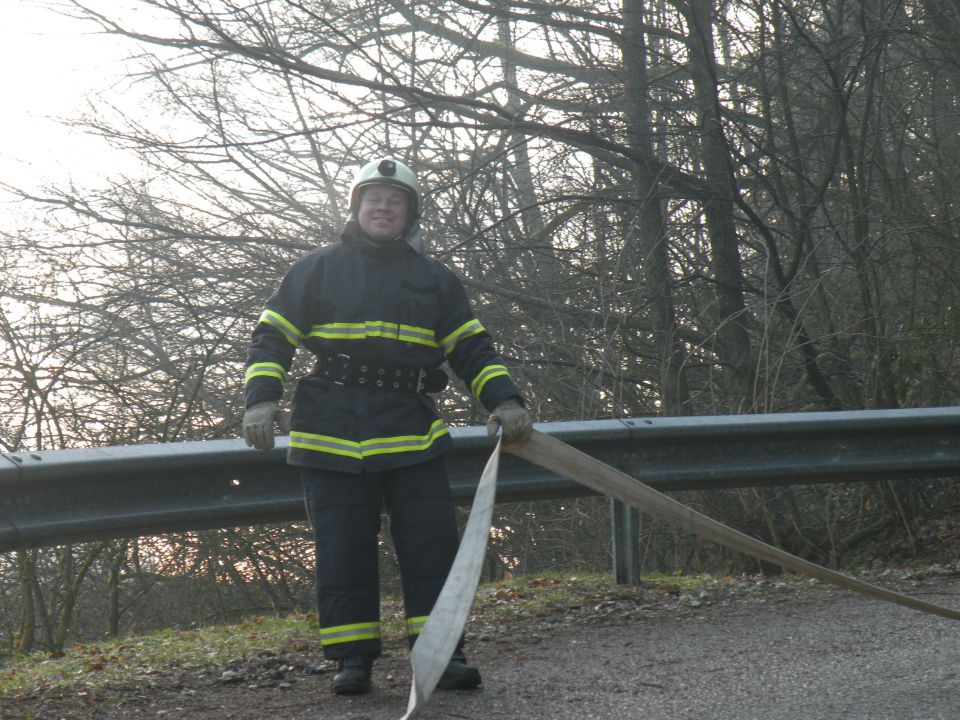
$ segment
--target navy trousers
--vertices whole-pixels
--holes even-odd
[[[303,468],[302,473],[307,510],[314,529],[316,553],[316,576],[321,639],[324,656],[331,659],[363,654],[378,656],[381,650],[378,545],[382,507],[390,516],[390,528],[400,567],[409,640],[415,640],[438,596],[455,557],[459,540],[444,458],[436,458],[423,463],[372,474],[358,474]]]

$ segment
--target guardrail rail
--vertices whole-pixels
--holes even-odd
[[[303,519],[305,515],[298,471],[285,464],[286,442],[282,437],[272,451],[248,449],[241,440],[219,440],[3,454],[0,464],[0,552],[106,538],[141,536],[196,529],[234,527]],[[662,491],[888,479],[946,477],[960,474],[960,408],[943,408],[668,418],[658,417],[537,424],[538,428]],[[571,497],[592,494],[579,485],[506,454],[502,459],[497,502]],[[469,503],[494,442],[481,427],[451,428],[455,449],[448,458],[453,495],[457,503]],[[614,512],[615,554],[618,534],[630,519],[622,510]]]

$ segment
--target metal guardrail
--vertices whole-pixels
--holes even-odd
[[[240,439],[4,454],[0,462],[0,553],[35,546],[208,528],[235,527],[301,519],[305,517],[298,471],[285,464],[285,440],[270,452],[248,449]],[[927,409],[671,418],[640,418],[539,424],[537,428],[663,491],[960,475],[960,408]],[[592,494],[581,486],[506,454],[501,462],[498,502],[569,497]],[[453,496],[459,504],[469,503],[493,443],[482,427],[452,428],[455,450],[448,458]]]

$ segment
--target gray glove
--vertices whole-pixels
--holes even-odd
[[[528,411],[515,396],[501,402],[491,413],[487,426],[488,435],[495,435],[498,428],[502,429],[502,439],[505,444],[525,440],[530,434],[532,430],[532,420]]]
[[[251,446],[261,450],[266,450],[274,447],[274,422],[276,422],[281,432],[285,434],[289,431],[289,420],[287,414],[281,411],[277,401],[267,401],[251,405],[245,412],[242,425],[243,435],[247,446]]]

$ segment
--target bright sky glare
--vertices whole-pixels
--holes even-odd
[[[122,82],[123,60],[130,52],[118,40],[98,33],[95,25],[64,17],[50,8],[65,5],[55,0],[3,0],[0,15],[0,95],[3,100],[0,115],[0,181],[14,186],[33,187],[46,181],[86,180],[109,173],[109,162],[120,160],[108,153],[104,142],[64,127],[58,118],[77,117],[83,113],[87,96],[108,93]],[[85,4],[91,7],[116,7],[119,3],[108,0],[94,0]]]

